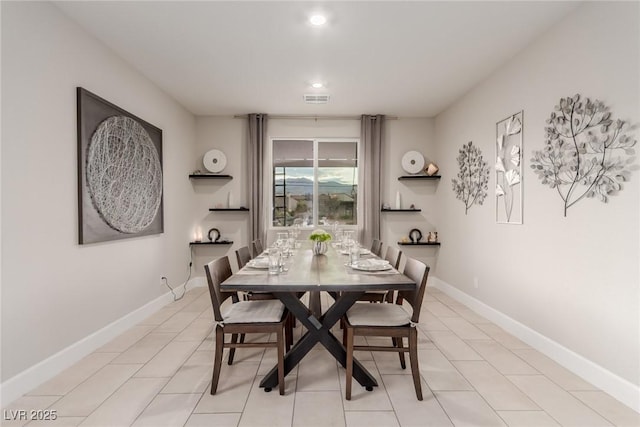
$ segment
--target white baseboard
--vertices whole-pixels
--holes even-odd
[[[2,383],[0,387],[0,401],[3,407],[55,376],[111,340],[156,312],[161,308],[173,301],[173,295],[169,292],[161,296],[75,343],[9,379]],[[203,286],[204,281],[199,278],[190,279],[188,289]],[[184,288],[184,284],[173,289],[179,296]]]
[[[429,277],[430,285],[436,288],[465,305],[555,361],[564,367],[602,390],[636,411],[640,413],[640,387],[620,377],[606,369],[504,314],[436,277]]]

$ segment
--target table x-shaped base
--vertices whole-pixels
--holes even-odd
[[[306,327],[307,331],[285,356],[284,363],[284,371],[285,377],[319,341],[342,366],[346,368],[346,349],[338,339],[332,334],[330,330],[356,301],[362,296],[365,292],[343,292],[323,315],[313,314],[294,293],[286,292],[273,292],[297,319]],[[378,385],[374,377],[354,358],[353,363],[353,377],[370,392],[371,388]],[[277,365],[267,374],[260,384],[267,391],[278,386]],[[313,291],[309,298],[314,298]]]

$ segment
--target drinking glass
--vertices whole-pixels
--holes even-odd
[[[280,270],[281,262],[281,251],[277,248],[270,248],[268,256],[269,260],[269,275],[275,275],[279,274]]]
[[[349,249],[349,261],[351,266],[357,265],[360,259],[360,247],[358,243],[359,242],[352,241],[351,245]]]
[[[346,250],[348,250],[351,245],[352,241],[352,236],[353,232],[350,230],[345,230],[343,231],[342,240],[342,248]]]
[[[288,257],[291,255],[290,250],[290,243],[289,238],[285,238],[287,239],[283,239],[281,245],[280,244],[281,253],[282,257]]]

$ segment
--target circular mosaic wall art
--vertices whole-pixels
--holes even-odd
[[[142,125],[129,117],[121,116],[112,116],[100,123],[90,140],[86,164],[86,174],[88,189],[92,202],[103,220],[111,227],[123,233],[137,233],[148,227],[157,215],[162,200],[162,168],[158,153],[149,135]]]

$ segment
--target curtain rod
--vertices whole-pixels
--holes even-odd
[[[325,115],[321,116],[313,115],[277,115],[279,114],[269,115],[267,114],[268,119],[283,119],[306,120],[360,120],[362,116],[358,115]],[[246,114],[241,115],[235,115],[232,117],[239,119],[245,119],[249,116]],[[396,116],[385,116],[385,120],[396,120],[399,118]]]

